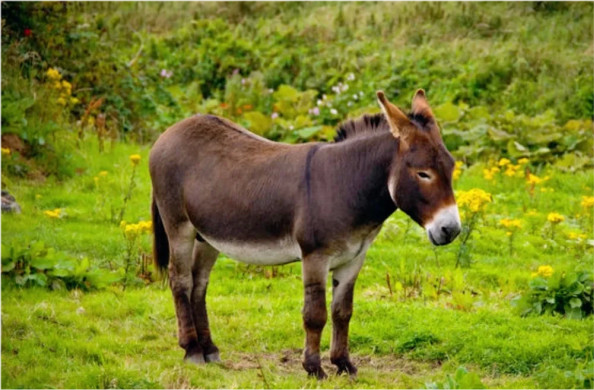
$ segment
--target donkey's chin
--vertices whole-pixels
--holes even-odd
[[[449,244],[451,242],[458,236],[461,230],[461,225],[457,207],[456,205],[451,205],[438,211],[432,221],[425,226],[428,237],[432,244],[437,246]]]

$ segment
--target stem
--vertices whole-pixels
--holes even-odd
[[[136,170],[136,165],[134,165],[133,168],[131,177],[127,192],[123,200],[123,205],[120,211],[120,213],[117,221],[118,225],[123,219],[125,212],[127,204],[131,197],[133,188],[135,187],[134,182]]]

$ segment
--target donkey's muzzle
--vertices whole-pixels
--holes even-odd
[[[459,234],[461,230],[461,224],[458,210],[456,205],[452,205],[441,209],[437,212],[432,221],[425,226],[428,237],[433,245],[446,245],[453,241]]]

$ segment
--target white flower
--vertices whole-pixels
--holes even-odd
[[[351,81],[355,80],[355,75],[352,73],[351,73],[347,76],[347,80]]]
[[[331,114],[333,115],[337,115],[338,114],[337,110],[333,108],[333,109],[330,110]]]

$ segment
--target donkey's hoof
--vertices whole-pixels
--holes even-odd
[[[205,361],[209,363],[220,363],[221,361],[220,356],[218,351],[208,354],[205,354],[204,357]]]
[[[187,354],[184,358],[184,361],[194,364],[198,365],[202,365],[206,363],[205,357],[204,357],[202,353],[195,353],[193,354],[188,356]]]
[[[314,377],[319,380],[323,380],[327,378],[328,377],[327,375],[321,367],[315,367],[317,368],[306,369],[307,372],[310,377]]]
[[[348,374],[349,374],[352,379],[356,378],[358,369],[350,362],[348,361],[344,362],[343,361],[340,365],[336,365],[338,366],[337,375]]]
[[[357,367],[354,366],[348,358],[344,358],[340,359],[332,359],[332,363],[335,364],[338,369],[336,373],[337,375],[348,374],[352,377],[356,377],[357,375]]]

